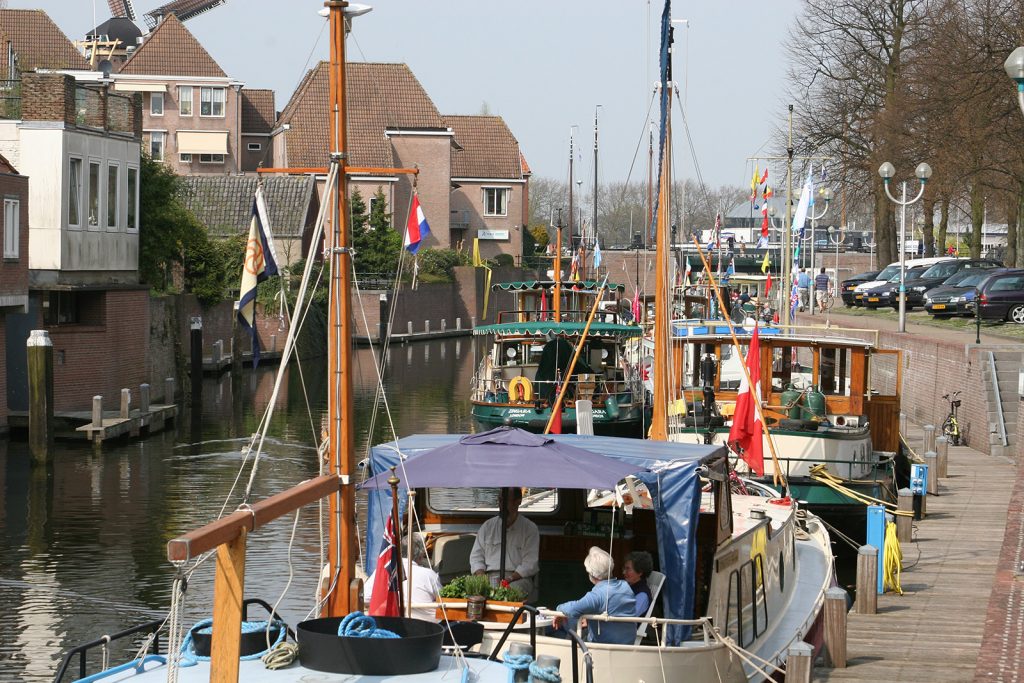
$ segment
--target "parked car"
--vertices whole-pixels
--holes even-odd
[[[944,283],[951,277],[962,271],[973,269],[987,269],[1002,268],[1003,264],[993,259],[971,259],[967,258],[941,262],[932,266],[916,280],[913,287],[907,287],[907,306],[908,310],[916,306],[924,306],[924,293]]]
[[[900,264],[898,261],[890,264],[880,271],[874,280],[857,285],[853,293],[854,305],[863,305],[863,295],[866,290],[886,283],[894,276],[898,275],[900,271]],[[956,260],[950,257],[932,257],[928,258],[909,260],[905,261],[905,268],[908,268],[925,265],[930,266],[943,261]]]
[[[991,276],[1007,271],[1007,269],[971,269],[962,271],[948,278],[945,283],[928,291],[924,295],[924,309],[935,318],[951,317],[956,315],[969,316],[974,316],[974,308],[973,304],[976,288]]]
[[[898,273],[885,283],[870,288],[864,291],[863,305],[870,309],[886,306],[898,307],[898,296],[900,284],[900,277]],[[914,283],[918,279],[928,270],[929,266],[919,266],[905,269],[903,279],[908,292]]]
[[[841,296],[843,301],[846,306],[853,306],[853,294],[857,285],[876,279],[880,271],[868,271],[866,272],[854,275],[847,279],[842,281],[840,288]]]
[[[980,308],[980,315],[982,319],[995,320],[1006,320],[1019,324],[1024,324],[1024,269],[1013,269],[993,275],[979,285],[979,298],[976,303]]]

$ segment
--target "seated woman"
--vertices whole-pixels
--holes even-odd
[[[553,619],[553,628],[558,629],[567,623],[573,630],[582,615],[596,615],[606,613],[611,616],[636,616],[636,600],[632,590],[626,582],[613,577],[614,560],[608,553],[597,547],[592,547],[583,563],[594,588],[580,599],[560,604],[555,609],[567,616]],[[637,623],[625,622],[603,622],[597,619],[589,619],[587,640],[593,642],[627,644],[634,642],[637,631]]]
[[[633,592],[636,600],[635,616],[645,616],[651,604],[652,598],[652,593],[647,580],[653,568],[653,559],[650,553],[643,551],[633,551],[626,556],[623,569],[623,577],[629,585]]]

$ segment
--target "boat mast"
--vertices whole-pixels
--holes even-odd
[[[572,234],[572,228],[574,212],[574,195],[573,191],[574,171],[574,164],[573,160],[574,154],[574,139],[573,135],[575,126],[570,126],[570,133],[569,158],[569,184],[568,182],[569,196],[568,208],[569,220],[570,234]]]
[[[330,571],[325,611],[327,616],[342,616],[351,613],[350,586],[355,576],[354,488],[345,481],[354,473],[355,438],[351,411],[353,403],[353,386],[350,357],[352,330],[349,234],[347,201],[346,144],[345,18],[343,9],[349,5],[345,0],[327,0],[323,3],[329,10],[330,48],[329,79],[329,146],[331,162],[338,164],[327,247],[329,268],[328,359],[329,386],[328,397],[328,468],[344,482],[338,494],[330,497],[329,538],[328,558]]]
[[[597,203],[598,191],[598,114],[601,104],[595,105],[594,128],[594,166],[593,189],[593,204],[591,230],[596,239],[597,228],[597,219],[598,207]],[[581,266],[581,279],[584,279],[586,258],[586,241],[582,233],[582,225],[581,227],[581,238],[580,242],[581,246],[580,262]]]
[[[788,127],[787,168],[786,222],[783,228],[782,259],[782,280],[780,292],[783,325],[788,326],[792,324],[792,309],[789,298],[792,287],[792,277],[791,273],[792,263],[791,249],[792,245],[792,172],[794,152],[793,141],[793,106],[791,103],[788,107],[789,116]]]
[[[558,218],[556,226],[556,240],[553,273],[555,283],[554,288],[554,322],[560,322],[561,304],[561,257],[562,235],[562,225],[561,210],[559,207],[558,212]]]

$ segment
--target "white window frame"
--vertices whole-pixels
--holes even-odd
[[[226,107],[226,89],[222,87],[207,87],[205,86],[200,88],[200,117],[205,118],[224,118]],[[207,94],[209,94],[210,114],[203,114],[203,106],[207,99]],[[215,107],[218,102],[216,96],[219,92],[221,109],[220,113],[214,113]]]
[[[508,208],[511,188],[506,186],[494,186],[490,187],[484,186],[482,190],[484,213],[485,216],[503,217],[508,215]],[[498,204],[498,197],[502,196],[501,207],[495,206],[495,211],[491,211],[490,201],[488,196],[491,192],[495,193],[495,203]],[[502,211],[497,211],[498,207]]]
[[[83,228],[83,190],[85,165],[82,157],[69,157],[68,172],[68,181],[69,185],[68,200],[68,211],[67,218],[69,228],[77,230]],[[77,214],[77,221],[71,222],[71,199],[73,195],[76,200]],[[78,168],[77,186],[72,186],[75,180],[71,168],[77,161]]]
[[[262,144],[258,142],[253,143],[252,141],[247,144],[247,151],[252,152],[257,152],[262,151]]]
[[[101,230],[101,219],[104,214],[104,182],[103,171],[104,165],[101,159],[90,158],[87,165],[87,189],[86,193],[87,203],[87,222],[86,229],[92,231],[97,231]],[[96,215],[92,215],[93,193],[94,188],[96,192]],[[93,168],[97,168],[95,188],[94,187],[92,175]]]
[[[108,232],[118,232],[120,227],[121,201],[122,194],[120,181],[121,175],[120,165],[116,162],[108,162],[106,167],[107,175],[106,179],[107,185],[105,196],[106,204],[104,213],[105,217],[105,227]],[[110,220],[112,210],[110,204],[112,198],[114,203],[113,212],[113,225]],[[114,175],[111,179],[111,171],[114,171]]]
[[[20,250],[19,244],[20,238],[20,199],[15,196],[5,196],[4,201],[4,237],[3,258],[16,260],[19,258]]]
[[[125,175],[125,181],[127,188],[127,196],[128,198],[126,206],[133,207],[134,212],[126,212],[126,230],[130,233],[137,233],[139,229],[139,167],[128,164]],[[134,173],[134,188],[131,187],[130,180]]]
[[[179,153],[179,163],[186,163],[190,164],[193,163],[193,157],[192,153]]]
[[[199,154],[199,164],[218,164],[223,165],[226,161],[226,155],[222,154]],[[219,156],[219,159],[214,158]]]
[[[194,87],[189,85],[190,86],[178,86],[179,111],[179,115],[185,117],[192,117],[194,114]],[[185,104],[188,103],[188,111],[185,110]]]
[[[164,116],[165,100],[163,92],[152,92],[150,95],[150,116],[160,117]],[[157,102],[159,102],[159,111],[157,111]]]
[[[150,137],[149,151],[152,159],[158,162],[164,162],[166,154],[166,142],[167,136],[164,131],[149,131]],[[158,158],[153,152],[153,144],[159,134],[160,138],[160,155]]]

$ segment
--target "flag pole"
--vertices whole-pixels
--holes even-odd
[[[398,497],[398,486],[400,480],[395,473],[395,467],[391,467],[391,475],[386,482],[391,486],[392,502],[391,520],[392,530],[391,540],[394,544],[397,564],[397,574],[399,578],[399,583],[397,593],[399,615],[403,614],[401,583],[402,566],[401,545],[401,530]]]
[[[788,490],[788,484],[784,474],[782,474],[774,442],[761,406],[761,396],[756,396],[753,403],[760,419],[763,433],[767,439],[772,458],[774,472],[773,477],[774,484],[782,483],[784,490]],[[727,314],[724,318],[728,325],[731,338],[737,354],[740,354],[740,347],[731,318]],[[724,302],[715,277],[709,272],[709,282],[715,294],[720,307],[724,310]],[[756,386],[751,377],[746,362],[740,364],[748,384],[749,390],[753,393]],[[694,236],[693,240],[697,247],[698,253],[706,271],[711,270],[698,240]]]

